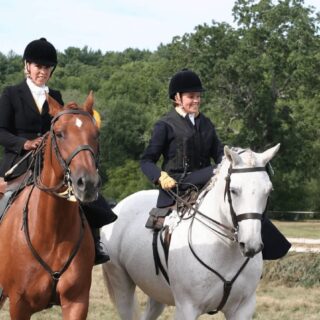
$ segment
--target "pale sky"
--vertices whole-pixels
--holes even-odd
[[[236,0],[45,0],[0,0],[0,52],[6,54],[11,50],[18,54],[22,55],[25,47],[30,41],[44,37],[49,41],[61,52],[71,46],[79,48],[86,46],[94,51],[99,49],[104,53],[108,51],[122,51],[128,48],[147,49],[153,51],[161,44],[169,44],[175,36],[182,36],[186,33],[193,33],[196,26],[206,23],[211,26],[213,20],[217,22],[226,22],[233,25],[232,8]],[[315,6],[317,11],[320,11],[320,0],[305,0],[305,4]]]

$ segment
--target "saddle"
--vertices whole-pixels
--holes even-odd
[[[2,177],[0,177],[0,222],[3,217],[10,202],[25,186],[29,184],[30,178],[32,174],[32,171],[28,171],[23,174],[11,180],[7,181]]]
[[[23,174],[11,180],[7,181],[2,177],[0,177],[0,199],[6,192],[11,191],[15,191],[19,189],[23,189],[26,186],[29,179],[31,175],[31,171],[28,171]]]
[[[149,212],[149,216],[147,221],[145,227],[157,231],[161,230],[163,227],[164,221],[166,217],[167,216],[172,212],[172,208],[170,207],[168,208],[154,208]],[[185,193],[181,195],[181,198],[185,201],[181,202],[177,202],[177,210],[179,213],[182,218],[189,209],[190,208],[184,204],[187,203],[190,205],[194,205],[195,204],[199,194],[199,192],[194,190],[195,189],[188,189]]]
[[[166,217],[172,212],[172,208],[154,208],[149,212],[149,217],[146,223],[145,227],[153,230],[153,239],[152,244],[154,261],[156,274],[158,275],[160,271],[170,286],[170,281],[167,273],[161,262],[161,261],[157,244],[158,242],[158,236],[165,254],[166,265],[168,262],[169,250],[171,238],[171,234],[169,230],[168,226],[164,227],[164,221]],[[195,204],[199,194],[200,193],[192,189],[188,189],[181,197],[184,201],[177,202],[177,210],[179,213],[180,217],[183,217],[185,213],[189,210],[189,206],[184,204],[187,203],[191,205]]]

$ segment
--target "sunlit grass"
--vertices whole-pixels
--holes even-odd
[[[298,222],[293,222],[281,221],[273,220],[273,222],[286,237],[303,238],[319,239],[320,237],[320,221],[318,220],[309,220]]]
[[[254,319],[259,320],[298,320],[303,319],[312,320],[316,320],[320,319],[320,286],[306,288],[292,284],[284,285],[282,282],[290,281],[290,275],[282,276],[278,280],[266,281],[273,277],[272,272],[278,272],[277,269],[270,269],[274,262],[268,262],[264,264],[268,267],[269,272],[261,282],[257,291],[257,304]],[[101,268],[98,266],[94,268],[90,299],[90,305],[89,309],[88,320],[119,320],[117,313],[110,300],[103,281]],[[304,238],[320,238],[320,221],[288,222],[273,221],[277,226],[287,237]],[[62,319],[60,307],[54,307],[36,314],[32,318],[32,320],[55,320]],[[297,253],[297,259],[302,263],[292,262],[292,269],[301,272],[301,264],[306,264],[308,260],[307,255],[300,259]],[[174,307],[168,307],[158,320],[166,320],[173,319]],[[9,320],[8,301],[0,312],[0,320]],[[213,316],[203,315],[199,318],[202,320],[220,320],[225,318],[220,314]],[[312,272],[316,272],[320,273],[319,259],[314,259],[315,263],[312,267]],[[146,296],[138,290],[138,296],[141,306],[145,304]],[[293,254],[283,258],[290,262],[294,260]],[[281,269],[284,261],[279,261],[279,268]],[[293,271],[289,272],[293,277]],[[307,276],[302,274],[301,278]]]
[[[320,292],[320,287],[310,288],[278,286],[275,283],[262,280],[257,291],[257,305],[254,319],[259,320],[302,320],[300,319],[316,320],[320,319],[320,306],[319,302]],[[93,282],[91,292],[88,320],[119,320],[116,311],[111,303],[103,283],[102,274],[100,267],[95,267],[93,274]],[[53,307],[53,308],[39,313],[33,316],[31,320],[62,320],[60,307]],[[165,310],[159,320],[169,320],[173,319],[173,312],[174,308],[170,307]],[[222,313],[214,316],[203,315],[199,318],[202,320],[220,320],[224,319]],[[10,320],[8,312],[8,303],[6,303],[4,310],[0,311],[0,320]],[[138,297],[141,305],[145,303],[146,299],[145,295],[138,291]]]

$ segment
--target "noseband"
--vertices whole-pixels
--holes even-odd
[[[246,168],[238,169],[233,169],[231,165],[230,165],[226,179],[226,183],[224,195],[226,195],[227,194],[232,220],[235,228],[238,229],[238,223],[241,221],[249,219],[255,219],[262,220],[262,214],[260,213],[252,212],[248,213],[244,213],[237,215],[233,207],[232,202],[230,187],[231,180],[231,176],[234,172],[234,174],[239,173],[247,173],[256,172],[267,171],[265,167]],[[266,209],[266,207],[264,211],[265,213]]]

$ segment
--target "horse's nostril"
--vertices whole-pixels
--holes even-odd
[[[83,189],[85,185],[83,178],[79,178],[77,182],[77,185],[79,189]]]
[[[241,249],[244,249],[245,248],[245,244],[242,242],[240,242],[239,245]]]

